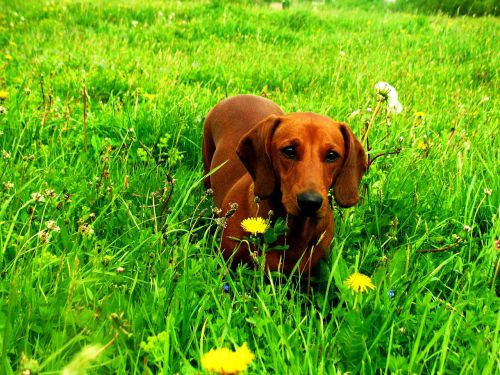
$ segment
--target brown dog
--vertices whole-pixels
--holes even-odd
[[[333,237],[334,221],[328,197],[329,190],[333,188],[335,200],[342,207],[351,207],[359,201],[359,184],[367,166],[365,153],[360,142],[345,123],[336,122],[325,116],[312,113],[294,113],[286,115],[276,104],[264,98],[251,95],[240,95],[224,100],[215,106],[206,117],[204,125],[203,152],[204,169],[207,176],[213,169],[220,168],[205,179],[205,187],[212,188],[216,205],[222,209],[224,214],[230,209],[231,202],[239,205],[233,216],[229,217],[222,235],[221,250],[226,260],[232,259],[232,264],[244,263],[253,264],[253,258],[249,249],[237,240],[249,235],[241,227],[241,221],[250,217],[260,216],[266,218],[271,209],[274,214],[273,219],[280,217],[286,218],[288,232],[280,242],[289,246],[285,251],[272,250],[265,253],[266,267],[272,271],[279,271],[289,274],[297,267],[299,272],[309,272],[314,265],[325,256]],[[260,203],[256,203],[256,196],[260,198]]]

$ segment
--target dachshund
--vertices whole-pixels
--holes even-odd
[[[333,211],[329,194],[331,189],[338,206],[351,207],[359,201],[359,187],[361,179],[367,168],[367,159],[362,145],[346,123],[333,121],[329,117],[309,112],[285,114],[279,106],[265,98],[252,95],[239,95],[222,100],[208,114],[204,122],[202,150],[205,176],[204,186],[212,189],[214,202],[227,218],[223,229],[220,249],[224,258],[234,266],[242,263],[254,265],[258,249],[251,249],[240,241],[248,235],[240,225],[244,219],[257,216],[266,217],[272,210],[272,221],[283,217],[287,226],[287,232],[277,243],[289,247],[285,250],[270,250],[265,253],[265,266],[267,270],[290,274],[296,272],[310,274],[314,266],[327,255],[334,233]]]

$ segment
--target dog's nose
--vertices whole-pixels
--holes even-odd
[[[314,216],[319,209],[322,205],[323,199],[321,195],[317,193],[308,191],[298,194],[297,198],[297,202],[300,209],[304,216]]]

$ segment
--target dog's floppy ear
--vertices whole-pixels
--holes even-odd
[[[359,200],[359,187],[361,179],[367,168],[367,161],[364,149],[361,143],[352,132],[348,125],[344,123],[340,123],[340,129],[344,138],[346,157],[340,173],[334,182],[334,194],[336,202],[342,207],[350,207],[356,204]]]
[[[270,154],[271,141],[275,130],[281,121],[279,116],[271,115],[256,125],[242,137],[237,148],[236,152],[242,162],[250,174],[254,182],[254,194],[262,199],[267,199],[274,193],[276,185],[276,179],[272,165]]]

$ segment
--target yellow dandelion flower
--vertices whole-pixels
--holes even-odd
[[[9,54],[5,54],[5,59],[11,61],[9,60],[13,60],[13,57]]]
[[[363,293],[369,289],[375,289],[375,286],[372,281],[370,277],[363,274],[359,273],[356,272],[351,275],[345,282],[346,285],[354,291]]]
[[[422,118],[426,116],[426,113],[424,112],[419,111],[415,113],[415,117],[420,118]]]
[[[154,94],[147,93],[143,93],[143,97],[146,98],[146,99],[151,101],[151,100],[155,99],[156,95]]]
[[[269,225],[263,218],[259,217],[255,217],[253,218],[249,218],[245,219],[241,222],[241,226],[245,231],[255,235],[256,234],[261,234],[266,232],[266,231],[269,227]]]
[[[234,352],[226,348],[216,349],[212,349],[203,355],[201,362],[202,366],[209,371],[219,374],[223,374],[227,375],[232,374],[237,374],[247,369],[249,365],[253,360],[255,356],[249,349],[246,342]]]
[[[8,98],[8,94],[7,91],[0,91],[0,100],[6,100]]]
[[[417,149],[424,151],[428,149],[429,147],[429,145],[428,144],[424,142],[420,142],[417,147]]]

